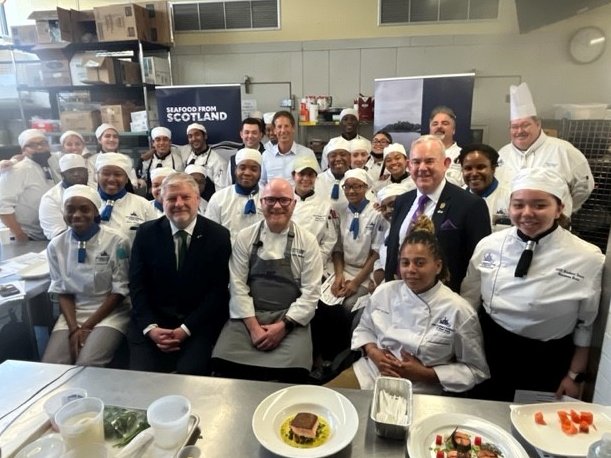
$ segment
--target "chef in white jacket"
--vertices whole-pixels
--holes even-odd
[[[463,299],[443,283],[449,276],[440,247],[435,237],[433,223],[424,215],[415,223],[414,228],[406,238],[400,250],[400,266],[401,280],[391,281],[379,286],[373,294],[352,337],[352,350],[362,350],[363,356],[329,385],[366,389],[372,389],[376,379],[379,375],[410,379],[415,393],[440,394],[444,392],[465,392],[490,376],[484,354],[481,330],[475,310]]]
[[[475,309],[479,308],[487,356],[491,372],[491,379],[481,386],[480,397],[512,401],[516,389],[554,392],[559,397],[565,394],[578,398],[584,380],[592,331],[592,326],[597,314],[601,290],[601,279],[604,257],[599,248],[582,240],[558,225],[563,199],[568,199],[568,190],[563,178],[550,169],[521,169],[514,178],[509,211],[513,227],[492,234],[482,239],[475,249],[461,288],[461,294]]]
[[[164,179],[168,176],[172,174],[178,172],[171,167],[159,167],[151,170],[150,175],[151,184],[150,191],[152,195],[153,199],[149,201],[155,210],[155,212],[158,217],[162,217],[164,215],[163,204],[163,200],[161,194],[161,187]]]
[[[100,225],[98,209],[101,205],[99,195],[89,186],[77,184],[66,189],[63,198],[65,216],[69,229],[53,239],[47,249],[51,279],[49,292],[58,294],[61,314],[55,325],[43,357],[43,362],[52,363],[103,366],[110,362],[126,331],[129,320],[128,277],[128,263],[129,247],[127,238],[114,230]]]
[[[153,206],[144,198],[135,194],[127,192],[125,187],[129,179],[128,175],[132,167],[132,160],[124,154],[108,152],[103,154],[98,154],[96,161],[96,170],[99,194],[102,199],[102,207],[100,208],[101,224],[110,226],[127,236],[131,243],[135,236],[136,231],[143,222],[155,219],[158,217]]]
[[[259,182],[261,174],[261,153],[257,150],[249,148],[242,148],[235,155],[236,165],[235,175],[236,183],[218,191],[211,197],[206,209],[205,216],[227,228],[230,232],[232,244],[241,230],[263,219],[259,195]]]

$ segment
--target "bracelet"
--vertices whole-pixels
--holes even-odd
[[[284,322],[285,329],[287,334],[291,332],[295,327],[295,322],[294,322],[290,319],[288,317],[284,316],[282,319],[283,324]]]

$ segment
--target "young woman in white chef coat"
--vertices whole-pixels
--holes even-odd
[[[554,392],[559,397],[564,394],[579,397],[586,370],[593,323],[597,314],[601,290],[601,279],[604,257],[597,247],[580,239],[557,224],[563,209],[563,199],[571,199],[566,183],[560,176],[550,169],[521,169],[512,181],[509,214],[514,227],[493,233],[479,242],[470,261],[467,275],[462,284],[461,295],[480,311],[486,353],[492,378],[478,389],[477,395],[484,398],[512,401],[516,389]]]
[[[385,283],[379,286],[373,294],[352,337],[352,350],[362,350],[363,356],[327,386],[372,389],[376,379],[379,375],[404,378],[411,380],[415,392],[438,394],[445,392],[464,392],[489,377],[484,354],[481,330],[475,310],[463,299],[442,283],[450,277],[440,247],[435,237],[433,223],[425,216],[421,216],[401,246],[399,260],[401,279]]]
[[[61,314],[55,325],[42,360],[51,363],[103,366],[110,362],[126,331],[129,322],[128,277],[128,242],[125,236],[111,229],[99,225],[98,208],[101,204],[99,196],[91,187],[78,184],[65,189],[63,197],[65,219],[69,229],[53,239],[47,249],[51,279],[49,292],[58,294]]]

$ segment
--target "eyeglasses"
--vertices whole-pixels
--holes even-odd
[[[286,197],[264,197],[260,200],[266,205],[272,207],[276,205],[276,203],[279,203],[281,207],[288,207],[294,200],[290,198]]]
[[[48,147],[49,143],[45,140],[43,140],[43,141],[27,143],[24,147],[31,148],[35,148]]]
[[[363,184],[355,185],[349,185],[343,184],[342,187],[345,191],[360,191],[366,188],[367,186]]]
[[[387,145],[391,143],[386,139],[380,139],[382,140],[377,139],[373,139],[372,144],[378,144]]]

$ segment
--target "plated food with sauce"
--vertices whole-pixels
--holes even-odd
[[[497,445],[487,440],[478,433],[460,429],[458,425],[452,433],[446,436],[439,434],[435,435],[435,440],[431,447],[434,458],[505,458],[504,454]]]

